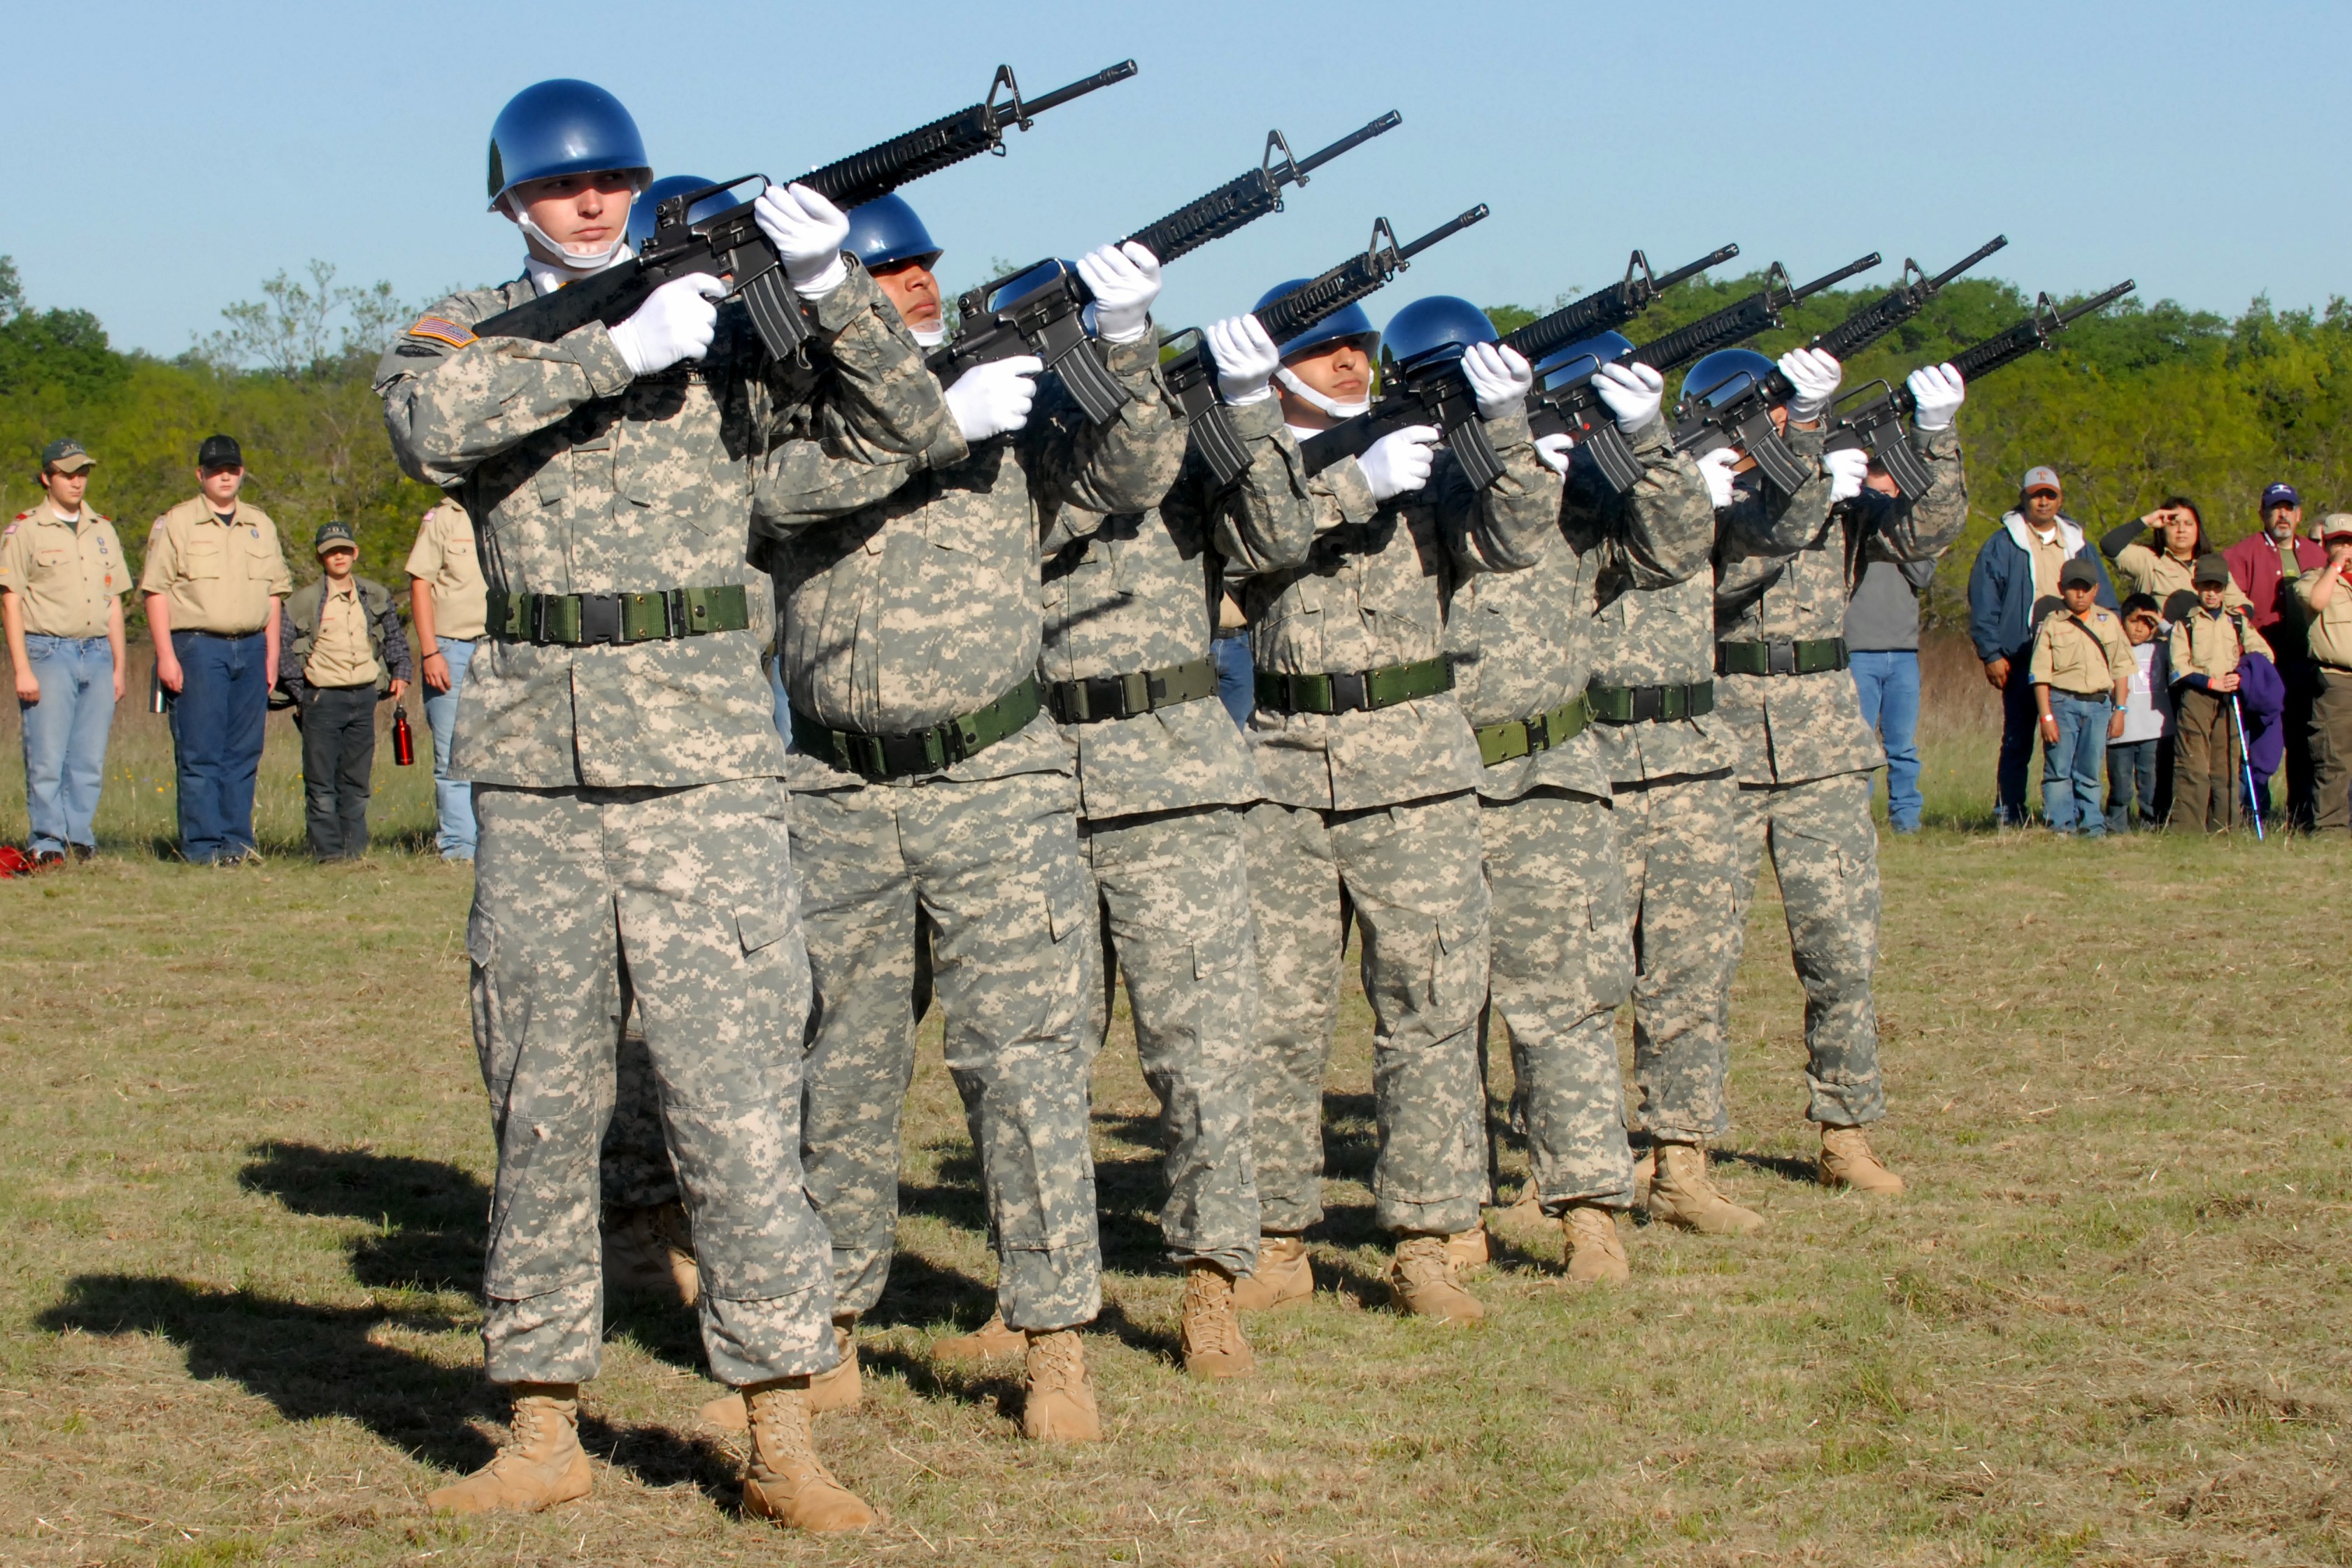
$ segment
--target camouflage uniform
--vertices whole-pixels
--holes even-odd
[[[1485,1186],[1475,1031],[1487,984],[1488,896],[1480,870],[1477,745],[1455,696],[1444,691],[1375,710],[1329,714],[1280,711],[1262,701],[1251,721],[1250,742],[1267,799],[1246,817],[1249,889],[1259,946],[1260,1004],[1254,1139],[1265,1233],[1295,1236],[1321,1218],[1321,1090],[1337,1016],[1345,929],[1351,913],[1361,931],[1363,984],[1373,1011],[1379,1149],[1373,1180],[1377,1223],[1401,1234],[1453,1235],[1475,1226]],[[1307,482],[1318,535],[1305,564],[1240,578],[1261,686],[1273,675],[1359,672],[1442,657],[1447,603],[1469,576],[1534,566],[1559,519],[1559,482],[1537,459],[1524,414],[1486,423],[1507,471],[1484,495],[1474,490],[1449,453],[1441,453],[1426,487],[1376,506],[1360,464],[1342,460]]]
[[[1633,1194],[1612,1015],[1630,994],[1633,979],[1625,875],[1612,819],[1611,785],[1598,738],[1589,725],[1560,743],[1543,745],[1546,714],[1580,715],[1596,651],[1592,617],[1601,603],[1629,589],[1664,590],[1705,569],[1713,538],[1713,517],[1695,467],[1674,459],[1664,421],[1654,418],[1627,437],[1644,472],[1631,492],[1616,496],[1584,461],[1571,467],[1555,537],[1532,572],[1471,578],[1454,599],[1446,633],[1460,700],[1489,758],[1476,785],[1492,916],[1490,1015],[1507,1025],[1537,1189],[1549,1213],[1580,1201],[1624,1209]]]
[[[1101,515],[1149,511],[1172,484],[1184,448],[1160,391],[1153,341],[1108,348],[1108,365],[1132,397],[1105,426],[1094,427],[1050,379],[1021,433],[968,449],[951,426],[931,451],[842,487],[797,491],[762,480],[754,508],[754,557],[774,574],[784,615],[780,653],[795,737],[788,778],[796,795],[793,836],[816,997],[805,1070],[803,1142],[810,1196],[830,1230],[840,1310],[861,1313],[879,1300],[895,1244],[901,1102],[912,1072],[919,916],[928,916],[931,981],[946,1014],[945,1052],[978,1149],[1000,1263],[999,1308],[1011,1328],[1050,1331],[1087,1322],[1099,1310],[1099,1253],[1088,1131],[1088,1010],[1097,981],[1096,907],[1079,843],[1071,752],[1049,714],[940,770],[875,782],[810,752],[799,737],[821,728],[868,736],[908,734],[982,710],[1035,676],[1040,648],[1040,545],[1066,508]]]
[[[1250,1146],[1252,1054],[1256,1017],[1255,952],[1244,865],[1241,810],[1261,795],[1243,737],[1216,697],[1210,647],[1223,560],[1264,572],[1303,560],[1314,530],[1297,450],[1272,396],[1229,411],[1254,462],[1228,492],[1195,456],[1156,511],[1104,518],[1066,509],[1046,537],[1041,676],[1049,685],[1186,668],[1189,699],[1130,716],[1063,724],[1081,793],[1079,838],[1104,919],[1105,962],[1087,1039],[1097,1048],[1108,1032],[1116,975],[1124,973],[1144,1077],[1160,1100],[1168,1195],[1160,1220],[1171,1261],[1205,1258],[1233,1276],[1253,1271],[1259,1234],[1259,1207]],[[1118,700],[1099,682],[1087,690],[1088,705]]]
[[[1801,674],[1725,674],[1718,679],[1719,705],[1738,741],[1739,842],[1733,942],[1739,944],[1768,848],[1781,889],[1796,970],[1805,991],[1810,1119],[1827,1127],[1864,1126],[1885,1114],[1871,990],[1880,910],[1876,830],[1871,814],[1874,771],[1885,762],[1880,739],[1863,720],[1856,688],[1841,658],[1836,666]],[[1861,573],[1864,550],[1898,561],[1931,560],[1957,538],[1966,520],[1965,487],[1957,433],[1949,428],[1909,437],[1934,477],[1933,487],[1914,504],[1869,489],[1831,510],[1828,480],[1818,474],[1793,496],[1781,496],[1752,474],[1742,477],[1731,504],[1720,513],[1715,587],[1717,636],[1726,644],[1786,644],[1842,638],[1846,605]],[[1790,431],[1788,444],[1803,459],[1819,457],[1820,432]]]
[[[492,635],[468,671],[452,765],[475,783],[481,837],[468,936],[475,1028],[500,1154],[486,1270],[485,1343],[493,1381],[572,1384],[595,1375],[602,1336],[597,1152],[613,1104],[615,1046],[631,1003],[638,1011],[700,1255],[702,1336],[715,1375],[734,1385],[824,1370],[835,1361],[824,1233],[800,1192],[796,1041],[808,995],[786,832],[785,763],[757,661],[773,619],[765,583],[744,561],[754,462],[832,475],[933,441],[947,415],[910,342],[884,324],[880,294],[856,268],[812,310],[832,361],[831,425],[818,432],[780,422],[804,403],[814,371],[765,361],[740,308],[723,309],[707,357],[635,378],[603,326],[583,327],[553,343],[471,336],[470,324],[534,296],[528,279],[446,299],[388,352],[376,376],[394,447],[406,472],[457,491],[472,519],[495,612],[503,595],[712,588],[743,595],[748,626],[672,639],[569,647]]]

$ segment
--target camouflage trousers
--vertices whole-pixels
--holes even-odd
[[[798,1124],[799,1038],[809,994],[786,829],[789,798],[781,780],[748,779],[682,788],[537,790],[477,785],[478,880],[467,931],[474,1029],[499,1152],[485,1278],[488,1376],[497,1382],[580,1382],[596,1375],[603,1328],[598,1152],[614,1104],[615,1048],[631,1005],[641,1019],[653,1082],[699,1254],[701,1333],[713,1374],[733,1385],[825,1370],[835,1361],[825,1233],[803,1196]]]
[[[1735,784],[1727,773],[1616,785],[1613,808],[1633,929],[1635,1081],[1639,1099],[1633,1123],[1664,1142],[1702,1142],[1728,1131],[1727,1093],[1728,998],[1739,954],[1737,875],[1740,860]]]
[[[1550,1213],[1579,1200],[1621,1209],[1631,1205],[1633,1177],[1623,1118],[1623,1095],[1613,1015],[1631,992],[1633,970],[1623,875],[1610,805],[1571,793],[1539,789],[1509,801],[1481,801],[1479,817],[1492,911],[1490,1017],[1507,1026],[1537,1190]]]
[[[901,1110],[913,1070],[920,931],[928,931],[930,981],[945,1016],[945,1060],[962,1100],[980,1164],[1000,1266],[999,1307],[1010,1327],[1045,1331],[1086,1323],[1100,1311],[1100,1258],[1089,1135],[1089,1006],[1098,985],[1095,906],[1078,845],[1072,780],[1038,773],[975,783],[938,780],[798,795],[791,831],[816,996],[804,1072],[804,1153],[810,1198],[831,1232],[835,1290],[845,1314],[873,1309],[886,1286],[897,1233]]]
[[[1230,807],[1213,807],[1079,823],[1079,839],[1101,908],[1106,956],[1087,1038],[1097,1049],[1108,1033],[1117,977],[1125,976],[1139,1056],[1147,1083],[1160,1100],[1167,1195],[1159,1218],[1171,1260],[1204,1259],[1236,1276],[1255,1269],[1260,1217],[1252,1147],[1251,1062],[1258,990],[1240,814]]]
[[[1246,813],[1248,889],[1256,931],[1260,987],[1253,1131],[1264,1232],[1296,1235],[1322,1218],[1322,1088],[1339,1012],[1345,932],[1351,913],[1362,935],[1362,983],[1374,1016],[1374,1079],[1379,1140],[1372,1183],[1377,1224],[1397,1233],[1453,1235],[1475,1226],[1485,1189],[1476,1026],[1487,986],[1488,897],[1482,874],[1477,803],[1467,794],[1343,813],[1262,803]]]
[[[603,1202],[607,1210],[649,1208],[682,1200],[661,1119],[659,1094],[649,1049],[642,1027],[632,1014],[625,1022],[615,1058],[615,1101],[601,1149],[600,1173]]]
[[[1741,787],[1738,792],[1741,857],[1737,885],[1740,917],[1734,926],[1735,941],[1741,935],[1768,849],[1780,883],[1796,972],[1804,990],[1809,1119],[1828,1127],[1860,1126],[1884,1118],[1885,1107],[1872,990],[1880,915],[1876,828],[1871,814],[1872,774],[1852,773],[1791,784]]]

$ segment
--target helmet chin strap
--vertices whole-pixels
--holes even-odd
[[[634,257],[626,240],[626,215],[614,238],[600,248],[563,245],[554,240],[525,212],[508,205],[504,209],[531,243],[531,260],[537,265],[562,276],[569,281],[591,276]]]
[[[926,349],[937,348],[946,342],[950,334],[942,324],[927,328],[909,328],[909,331],[919,345]]]
[[[1285,388],[1295,395],[1336,419],[1348,419],[1365,414],[1370,405],[1368,400],[1349,404],[1339,402],[1307,385],[1285,364],[1276,367],[1276,374]]]

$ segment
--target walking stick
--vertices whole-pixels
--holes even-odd
[[[2240,775],[2245,792],[2248,807],[2259,842],[2265,837],[2261,808],[2256,791],[2241,705],[2237,692],[2229,693],[2241,762]]]

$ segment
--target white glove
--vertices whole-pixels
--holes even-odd
[[[1597,393],[1622,431],[1632,432],[1657,416],[1662,405],[1664,376],[1650,365],[1636,363],[1629,366],[1608,362],[1601,366],[1594,378]]]
[[[1481,416],[1492,420],[1523,409],[1533,384],[1532,366],[1520,353],[1502,344],[1475,343],[1469,345],[1462,360],[1463,370],[1473,389]]]
[[[1780,357],[1777,366],[1795,388],[1795,395],[1787,405],[1790,423],[1802,426],[1817,421],[1831,405],[1843,378],[1840,363],[1826,352],[1811,348],[1797,348]]]
[[[1035,395],[1034,377],[1045,369],[1042,359],[1024,354],[976,365],[944,392],[944,399],[968,445],[975,445],[994,437],[1018,431],[1025,426]]]
[[[848,219],[826,198],[803,184],[780,188],[771,184],[754,201],[757,226],[780,254],[788,279],[796,292],[811,300],[826,295],[847,277],[840,248],[849,231]]]
[[[1555,474],[1564,476],[1570,467],[1571,452],[1575,444],[1573,437],[1563,432],[1538,437],[1534,444],[1539,460]]]
[[[1260,402],[1271,395],[1271,380],[1281,361],[1278,348],[1254,315],[1245,314],[1214,322],[1203,333],[1217,370],[1219,393],[1228,405],[1240,406]]]
[[[1079,258],[1076,265],[1079,276],[1095,297],[1096,330],[1104,340],[1116,344],[1139,342],[1148,330],[1150,310],[1162,287],[1160,262],[1141,245],[1130,242],[1119,247],[1104,246]]]
[[[708,351],[714,338],[718,300],[730,292],[725,281],[703,272],[675,279],[655,289],[630,318],[609,330],[612,340],[635,377],[660,372],[685,359],[698,359]]]
[[[1906,380],[1915,400],[1914,427],[1925,433],[1949,427],[1966,397],[1962,377],[1950,363],[1919,368]]]
[[[1696,461],[1713,507],[1719,510],[1730,504],[1734,488],[1733,469],[1742,459],[1742,454],[1735,447],[1727,446],[1701,456]]]
[[[1384,502],[1397,495],[1423,489],[1431,475],[1433,460],[1433,447],[1442,434],[1435,426],[1418,425],[1402,428],[1380,438],[1358,459],[1376,502]]]
[[[1830,503],[1833,505],[1858,496],[1863,488],[1869,463],[1867,452],[1857,447],[1832,451],[1824,454],[1821,460],[1822,469],[1831,480]]]

